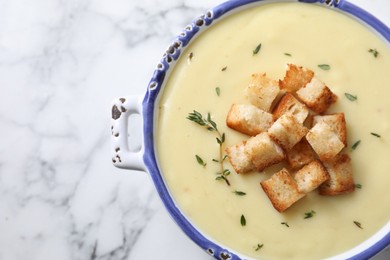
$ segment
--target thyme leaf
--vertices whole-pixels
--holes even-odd
[[[330,65],[326,64],[320,64],[317,66],[323,70],[330,70],[331,66],[330,68]]]
[[[357,100],[357,96],[355,95],[353,95],[349,93],[344,93],[345,97],[349,100],[352,101],[356,101]]]
[[[221,88],[217,87],[215,89],[217,96],[220,96],[220,89]]]
[[[360,184],[355,184],[355,188],[360,189],[362,188],[362,185]]]
[[[317,213],[313,210],[312,210],[303,214],[305,214],[304,220],[305,219],[311,218]]]
[[[222,68],[221,71],[226,71],[227,67],[228,66],[226,66]]]
[[[293,56],[289,53],[284,53],[285,56],[291,56],[289,57]]]
[[[204,161],[199,155],[195,155],[196,159],[198,163],[199,164],[204,167],[208,164],[204,162]]]
[[[260,45],[259,43],[253,51],[253,55],[259,54],[257,53],[260,51],[261,47],[261,42]]]
[[[353,222],[358,228],[363,229],[363,228],[360,222],[356,221],[353,221]]]
[[[247,193],[240,191],[236,190],[232,192],[239,196],[245,196],[246,194]]]
[[[354,150],[358,147],[361,142],[361,140],[359,140],[355,142],[351,147],[352,150]]]
[[[194,55],[193,52],[190,52],[188,56],[188,60],[191,61]]]
[[[376,137],[380,138],[382,136],[376,133],[372,132],[371,132],[370,134]]]
[[[246,219],[244,215],[242,213],[240,220],[241,226],[246,226]]]
[[[375,48],[373,49],[369,49],[368,52],[371,53],[372,53],[372,54],[376,59],[378,57],[379,53]]]
[[[287,226],[285,227],[290,227],[287,222],[281,222],[281,224]]]
[[[256,249],[255,247],[255,251],[257,251],[261,249],[264,245],[262,244],[257,244]]]

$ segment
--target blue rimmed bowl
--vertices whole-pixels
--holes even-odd
[[[158,106],[158,98],[162,93],[169,74],[174,68],[177,60],[193,39],[206,30],[216,22],[231,14],[261,4],[281,1],[253,0],[236,0],[226,2],[209,10],[197,18],[180,33],[169,47],[158,64],[150,81],[145,96],[126,96],[114,100],[112,108],[112,128],[111,126],[113,144],[112,153],[112,160],[115,166],[120,168],[145,171],[149,172],[156,188],[165,206],[170,214],[183,231],[197,244],[209,254],[218,259],[244,259],[230,248],[224,248],[214,241],[210,240],[196,228],[180,210],[176,205],[166,185],[158,164],[155,152],[155,138],[154,131],[156,119],[155,111]],[[324,5],[342,12],[354,17],[372,28],[390,43],[390,29],[380,21],[370,14],[347,1],[339,0],[292,0],[284,2],[301,2]],[[348,251],[334,257],[331,259],[367,259],[373,256],[390,244],[390,221],[388,224],[367,240],[358,246]],[[141,114],[143,131],[143,139],[141,150],[134,152],[130,151],[127,138],[128,119],[131,114]]]

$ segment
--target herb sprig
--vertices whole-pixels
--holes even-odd
[[[216,138],[217,142],[219,145],[219,160],[212,160],[214,161],[218,161],[220,165],[220,171],[217,176],[215,180],[224,180],[229,187],[230,183],[227,177],[230,173],[230,170],[224,168],[224,159],[226,158],[223,154],[223,144],[225,141],[225,133],[221,133],[217,127],[217,124],[212,119],[210,113],[208,113],[206,118],[203,117],[202,114],[195,110],[193,110],[193,112],[188,114],[187,119],[201,126],[206,128],[208,131],[215,132],[217,136]]]

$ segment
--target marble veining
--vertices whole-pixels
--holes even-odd
[[[167,215],[148,175],[143,173],[117,169],[112,165],[110,136],[111,102],[116,97],[128,95],[143,95],[153,72],[162,56],[177,35],[195,18],[204,13],[211,7],[223,1],[217,0],[135,0],[16,0],[10,1],[0,0],[0,231],[0,260],[38,259],[75,260],[88,259],[210,259],[209,255],[201,250],[184,236]],[[376,8],[378,16],[390,26],[388,15],[390,6],[385,0],[370,0],[375,7],[385,3],[386,8]],[[364,7],[367,1],[352,1]],[[130,138],[136,139],[134,132],[130,131]],[[386,259],[387,254],[376,259]]]

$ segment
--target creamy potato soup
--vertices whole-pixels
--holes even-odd
[[[390,220],[389,188],[390,182],[390,46],[374,32],[355,20],[339,12],[317,5],[291,2],[262,5],[232,15],[215,24],[193,41],[180,58],[164,87],[157,112],[156,139],[158,163],[169,190],[180,209],[193,225],[212,240],[251,258],[270,259],[319,259],[333,256],[358,245],[376,232]],[[216,135],[186,118],[194,109],[205,116],[209,112],[220,132],[225,134],[224,149],[249,137],[228,128],[225,122],[231,104],[248,104],[244,90],[251,78],[251,74],[266,72],[268,77],[275,79],[283,79],[288,62],[311,69],[338,96],[338,100],[327,112],[344,112],[347,124],[348,146],[345,150],[351,155],[355,182],[360,187],[348,195],[330,196],[320,196],[315,190],[282,213],[277,212],[260,186],[260,182],[268,178],[279,169],[276,165],[263,171],[237,175],[227,159],[223,165],[232,172],[227,177],[231,185],[222,180],[216,180],[221,165],[212,160],[219,158],[219,145],[216,140]],[[352,101],[345,97],[345,92],[356,96],[357,100]],[[312,211],[316,213],[312,218],[304,218],[306,213]],[[330,66],[329,70],[320,69],[319,64],[326,64]],[[196,158],[197,154],[206,165],[202,167]],[[360,139],[360,145],[354,149],[350,147]],[[247,194],[241,197],[234,191],[241,191]],[[257,54],[252,53],[260,43]],[[244,215],[246,224],[241,223]]]

